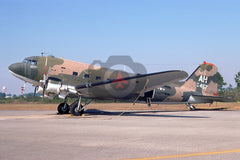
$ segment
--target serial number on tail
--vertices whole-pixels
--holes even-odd
[[[207,89],[208,85],[208,77],[204,75],[200,75],[199,80],[198,78],[197,86],[198,88]]]
[[[197,86],[198,88],[207,89],[208,87],[208,85],[207,84],[199,83],[198,81]]]

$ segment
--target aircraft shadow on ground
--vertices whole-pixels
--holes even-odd
[[[197,109],[194,111],[227,111],[225,110],[229,108],[214,108],[212,109]]]
[[[121,111],[106,111],[94,109],[89,109],[85,111],[86,116],[87,115],[99,115],[116,116],[130,116],[147,117],[164,117],[181,118],[209,118],[211,117],[201,116],[188,116],[182,115],[184,116],[178,115],[168,115],[158,114],[156,113],[165,112],[163,113],[170,112],[181,112],[179,111],[125,111],[127,112]]]

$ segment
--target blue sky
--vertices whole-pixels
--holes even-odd
[[[93,60],[100,60],[104,63],[110,55],[130,55],[137,62],[143,63],[149,72],[154,72],[175,69],[182,69],[191,74],[196,67],[204,61],[210,62],[217,65],[226,82],[235,86],[234,77],[240,69],[240,1],[226,0],[130,0],[50,0],[0,0],[0,70],[1,76],[0,83],[0,87],[6,86],[9,93],[20,94],[20,88],[24,83],[13,76],[8,72],[8,66],[12,63],[21,61],[26,57],[34,55],[39,55],[43,52],[59,57],[87,63],[92,63]],[[26,92],[32,91],[31,85],[27,85]]]

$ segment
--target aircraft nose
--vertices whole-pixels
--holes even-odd
[[[24,64],[20,63],[15,63],[13,64],[8,67],[10,71],[16,74],[24,76],[25,74],[25,68]]]

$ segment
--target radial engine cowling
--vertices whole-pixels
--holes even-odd
[[[47,95],[49,99],[50,97],[51,99],[53,98],[57,95],[59,95],[59,99],[60,98],[64,99],[69,93],[74,94],[76,94],[77,93],[74,86],[65,85],[60,82],[62,81],[55,80],[49,79],[51,80],[48,80],[45,90],[45,95]],[[43,94],[43,88],[41,87],[39,87],[38,92],[39,93]]]
[[[62,86],[61,81],[49,80],[47,84],[46,91],[46,93],[48,96],[53,95],[55,96],[56,94],[60,94],[60,90],[61,86]]]

